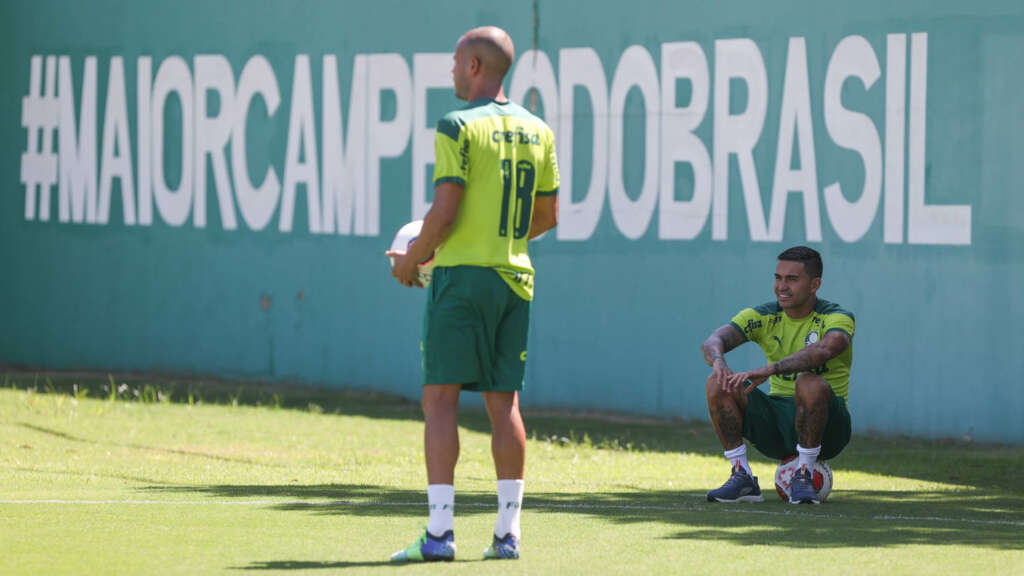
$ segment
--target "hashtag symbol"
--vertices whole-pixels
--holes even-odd
[[[26,150],[21,157],[21,181],[25,186],[25,220],[35,220],[37,190],[39,199],[39,219],[45,221],[49,220],[50,189],[57,181],[57,156],[53,151],[54,135],[58,125],[59,117],[58,101],[55,96],[56,88],[56,57],[46,56],[45,92],[43,85],[43,58],[37,55],[31,58],[30,87],[28,95],[22,99],[22,125],[28,132]]]

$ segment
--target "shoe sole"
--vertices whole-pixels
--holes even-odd
[[[733,499],[724,499],[716,497],[712,497],[708,498],[709,501],[714,502],[726,503],[749,502],[755,503],[764,501],[763,495],[754,496],[748,495]]]
[[[441,556],[427,557],[426,556],[421,559],[399,558],[391,558],[389,562],[396,564],[410,564],[436,562],[450,562],[454,561],[454,557],[445,557]]]
[[[482,556],[483,560],[519,560],[519,555],[518,551],[513,555],[507,556],[493,555],[489,555],[488,552],[491,549],[487,549]]]

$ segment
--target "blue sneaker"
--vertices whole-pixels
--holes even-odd
[[[816,504],[820,503],[817,493],[814,487],[812,474],[804,465],[794,473],[790,488],[790,496],[789,503],[794,504],[809,503]]]
[[[483,555],[484,559],[519,559],[519,541],[511,532],[500,538],[495,534],[492,543],[485,551]]]
[[[720,488],[707,492],[707,500],[711,502],[764,502],[758,483],[757,478],[752,476],[741,466],[737,464],[732,470],[730,477]]]
[[[419,539],[404,550],[399,551],[392,555],[390,561],[395,562],[417,562],[450,561],[454,560],[456,549],[453,531],[449,530],[439,537],[432,536],[428,531],[424,530]]]

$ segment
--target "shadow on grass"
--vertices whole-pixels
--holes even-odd
[[[323,569],[355,568],[360,567],[381,567],[386,566],[397,567],[402,565],[386,561],[335,561],[331,562],[309,561],[269,561],[255,562],[247,566],[241,567],[232,567],[231,570],[244,570],[248,571],[261,570],[300,570]]]
[[[18,422],[14,425],[43,434],[56,437],[66,441],[102,446],[128,448],[137,450],[192,457],[197,457],[226,462],[273,467],[280,467],[284,465],[263,462],[250,459],[225,456],[197,450],[188,450],[144,445],[136,443],[105,440],[96,440],[72,435],[65,432],[23,422]]]
[[[170,483],[155,479],[146,477],[121,474],[113,474],[95,470],[86,471],[72,470],[58,470],[38,467],[26,466],[11,466],[4,469],[14,472],[22,472],[43,475],[55,475],[80,478],[82,479],[99,478],[105,478],[141,484],[158,484],[162,483],[170,485]]]
[[[2,377],[1,387],[33,390],[38,393],[61,394],[105,400],[151,403],[239,405],[382,419],[422,421],[422,413],[418,402],[387,393],[344,389],[329,389],[283,383],[239,382],[139,375],[126,375],[13,372],[5,372]],[[720,454],[721,450],[712,428],[706,423],[634,418],[611,415],[581,415],[563,411],[523,408],[528,434],[534,439],[565,444],[588,444],[599,448],[663,452],[696,451],[708,454]],[[482,407],[461,407],[459,424],[462,428],[483,433],[490,433],[490,424]]]
[[[822,506],[791,506],[767,491],[765,503],[732,505],[707,503],[703,493],[657,490],[580,494],[545,492],[527,492],[523,513],[535,515],[567,514],[600,519],[619,524],[660,523],[681,527],[671,538],[702,540],[732,540],[738,543],[771,542],[775,545],[799,548],[834,547],[894,547],[922,543],[989,547],[995,549],[1024,550],[1024,541],[1019,537],[1024,524],[1024,501],[1019,497],[1007,497],[998,493],[843,491]],[[424,519],[426,514],[425,491],[365,485],[326,484],[322,485],[248,485],[152,486],[141,489],[149,493],[198,493],[217,499],[240,498],[282,499],[280,503],[267,504],[274,510],[322,515]],[[495,514],[493,493],[460,492],[456,499],[457,515]]]
[[[124,375],[14,372],[8,371],[3,374],[3,386],[49,393],[122,401],[242,405],[384,419],[421,421],[422,417],[418,403],[386,393],[318,388],[280,383],[245,383],[147,375]],[[1024,496],[1024,483],[1020,482],[1019,470],[1024,469],[1024,446],[981,445],[965,441],[925,440],[859,434],[832,464],[834,470],[847,470],[1004,492],[1017,498]],[[721,447],[710,423],[616,417],[611,415],[581,415],[563,411],[556,412],[526,407],[523,411],[528,436],[536,441],[590,446],[603,449],[721,456]],[[459,427],[481,433],[490,433],[490,425],[482,408],[461,408]],[[123,444],[128,447],[249,463],[245,460],[199,452]],[[757,473],[768,479],[774,471],[771,463],[752,455]],[[89,441],[54,430],[24,425],[37,431],[75,441]]]

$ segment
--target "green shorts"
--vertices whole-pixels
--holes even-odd
[[[435,268],[428,292],[423,324],[422,342],[424,385],[439,384],[461,384],[463,389],[474,391],[517,391],[523,388],[529,323],[530,303],[517,295],[495,270],[483,267],[459,266]]]
[[[795,426],[795,403],[793,398],[769,395],[758,389],[754,389],[748,396],[748,405],[744,419],[743,436],[752,443],[759,452],[772,459],[781,460],[791,455],[797,454],[797,432]],[[819,460],[829,460],[838,455],[849,442],[851,435],[851,419],[845,400],[833,394],[828,405],[828,418],[823,434]]]

